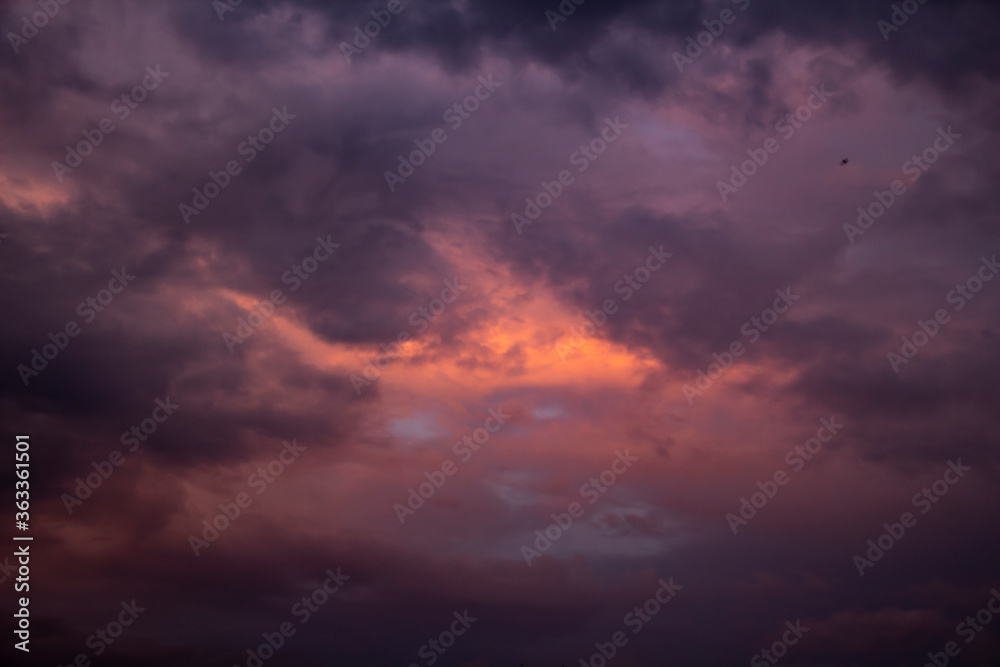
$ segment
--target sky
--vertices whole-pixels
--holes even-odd
[[[996,665],[1000,660],[1000,492],[999,145],[1000,5],[980,0],[881,2],[408,0],[179,0],[174,2],[13,0],[0,4],[0,326],[3,522],[0,579],[4,664],[58,665],[587,667]]]

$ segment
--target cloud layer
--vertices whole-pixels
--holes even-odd
[[[992,664],[1000,654],[993,625],[966,644],[955,626],[986,605],[1000,578],[996,562],[998,343],[997,118],[1000,8],[978,1],[892,5],[816,2],[420,2],[201,2],[71,2],[35,31],[23,27],[40,6],[16,1],[0,9],[7,52],[0,60],[0,270],[4,280],[0,396],[5,442],[31,435],[32,659],[67,665],[81,652],[105,665],[238,665],[285,621],[296,629],[266,665],[429,665],[581,664],[622,630],[629,640],[613,660],[621,665],[745,663],[780,640],[790,621],[810,628],[781,662],[830,666],[917,664],[955,640],[967,664]],[[133,599],[146,610],[112,644],[88,639]],[[671,579],[683,588],[636,630],[626,619]],[[477,619],[442,655],[430,646],[464,610]],[[877,560],[865,554],[908,511],[915,523]],[[320,606],[313,595],[338,567],[350,579]],[[16,594],[5,564],[1,609],[13,614]],[[2,463],[4,489],[14,492],[13,459]],[[316,604],[307,621],[294,611],[305,595]],[[344,50],[378,16],[377,34]],[[639,459],[623,471],[616,452]]]

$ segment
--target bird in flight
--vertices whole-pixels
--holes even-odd
[[[847,164],[849,160],[847,158],[845,158],[841,160],[841,165],[845,165]]]

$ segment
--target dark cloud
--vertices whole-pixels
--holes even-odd
[[[0,246],[3,439],[32,436],[33,650],[36,659],[66,665],[125,600],[138,599],[149,611],[100,661],[108,664],[235,665],[337,566],[352,579],[268,664],[407,664],[465,608],[480,619],[444,659],[459,665],[574,664],[623,627],[623,616],[673,576],[685,588],[616,659],[621,665],[739,663],[775,641],[787,620],[802,619],[812,630],[785,661],[840,667],[915,661],[953,638],[956,623],[982,606],[998,580],[996,567],[997,283],[987,283],[897,375],[886,359],[925,320],[996,250],[997,6],[977,1],[923,4],[887,42],[878,28],[892,4],[751,1],[745,13],[731,2],[584,2],[553,32],[544,13],[559,4],[425,1],[411,3],[349,64],[338,47],[381,3],[246,0],[220,20],[211,2],[69,4],[19,52],[0,57]],[[735,536],[725,518],[832,414],[845,420],[844,430]],[[862,579],[851,560],[959,457],[973,469]],[[530,568],[520,553],[624,447],[642,459]],[[197,558],[187,541],[293,438],[308,448]],[[59,180],[52,169],[156,63],[171,75],[70,174]],[[801,299],[691,406],[682,390],[723,351],[788,287]],[[939,126],[962,135],[862,236],[850,240],[843,228],[933,142]],[[167,396],[182,406],[70,515],[64,497],[122,445],[120,437]],[[499,407],[512,415],[403,526],[393,506],[421,484]],[[724,202],[716,187],[822,84],[836,93]],[[726,7],[737,20],[682,73],[671,56]],[[288,299],[231,354],[223,336],[276,288]],[[566,168],[575,180],[519,235],[510,219]],[[563,364],[556,346],[610,297],[620,308]],[[72,319],[82,330],[26,387],[18,371]],[[449,137],[393,192],[384,177],[439,127]],[[180,211],[231,159],[243,170],[187,225]],[[661,247],[673,255],[627,302],[615,285]],[[295,119],[249,162],[238,146],[286,107]],[[313,253],[318,237],[341,246],[294,292],[284,273]],[[116,269],[137,278],[88,323],[77,306],[104,289]],[[628,128],[581,172],[571,157],[600,136],[607,118],[621,118]],[[359,391],[351,381],[403,331],[414,340]],[[474,95],[481,74],[502,82],[456,129],[444,112]],[[410,316],[438,299],[445,279],[469,286],[421,331]],[[987,631],[965,655],[986,665],[1000,649]],[[36,5],[16,2],[1,10],[6,34]],[[14,492],[12,460],[1,464],[4,492]]]

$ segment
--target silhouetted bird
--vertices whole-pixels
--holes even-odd
[[[849,160],[847,158],[845,158],[841,160],[841,165],[845,165],[847,164]]]

